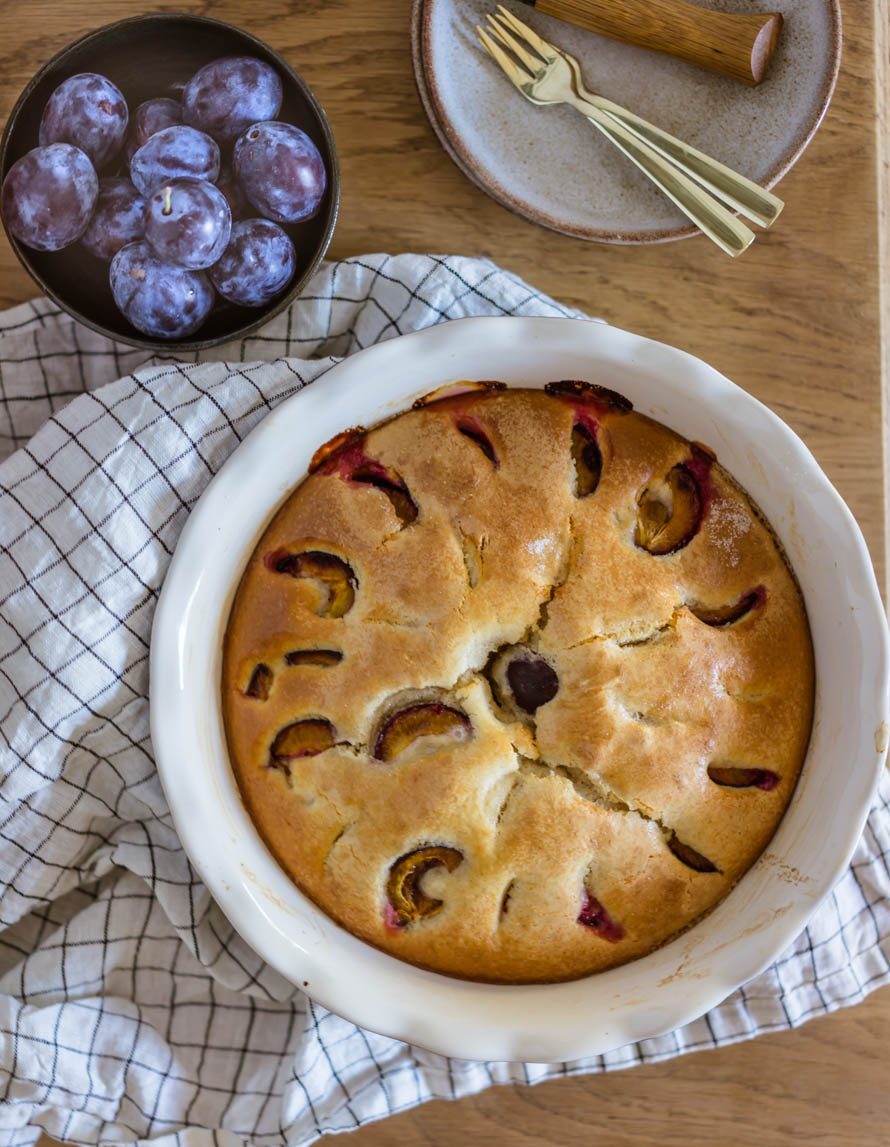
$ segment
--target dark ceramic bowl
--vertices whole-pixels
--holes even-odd
[[[139,333],[116,308],[108,284],[108,264],[93,257],[78,243],[57,252],[40,252],[24,246],[7,231],[7,236],[20,261],[43,291],[74,318],[112,339],[146,348],[201,349],[241,337],[270,319],[290,303],[319,264],[329,244],[337,217],[340,181],[335,144],[326,116],[306,83],[281,55],[253,36],[229,24],[201,16],[156,14],[127,19],[95,30],[57,54],[32,79],[14,106],[0,144],[0,181],[15,161],[38,145],[38,128],[45,104],[56,87],[70,75],[90,71],[105,75],[121,89],[132,113],[140,102],[156,96],[179,96],[182,86],[203,65],[221,56],[250,55],[264,59],[278,71],[283,85],[283,103],[277,118],[302,128],[320,149],[327,170],[328,184],[321,208],[311,220],[285,226],[297,249],[297,270],[288,290],[263,308],[238,308],[219,299],[200,329],[185,339],[158,340]],[[116,173],[117,158],[100,176]]]

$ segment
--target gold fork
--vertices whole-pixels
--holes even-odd
[[[750,219],[769,227],[783,209],[782,201],[743,176],[618,105],[585,90],[577,60],[543,39],[499,4],[499,16],[488,15],[490,35],[477,26],[480,42],[528,101],[540,105],[567,103],[579,110],[725,252],[736,257],[752,243],[755,234],[702,188],[699,183]],[[519,60],[519,64],[491,38],[495,38]]]
[[[773,224],[784,207],[783,201],[751,180],[610,100],[592,93],[584,87],[580,67],[575,57],[543,39],[505,8],[499,4],[500,20],[514,29],[547,61],[551,55],[559,55],[568,63],[572,73],[572,86],[577,96],[586,103],[595,105],[619,121],[641,139],[711,190],[715,195],[753,221],[767,228]]]

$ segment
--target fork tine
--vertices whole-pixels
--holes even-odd
[[[506,24],[517,34],[521,37],[548,62],[555,57],[556,51],[550,43],[542,38],[501,4],[498,3],[499,19]]]
[[[476,28],[479,40],[483,47],[500,66],[510,80],[519,88],[529,78],[516,64],[491,38],[478,24]]]
[[[498,22],[495,16],[488,14],[489,26],[487,30],[516,55],[530,72],[534,76],[542,70],[545,65],[543,61],[537,57],[532,55]]]

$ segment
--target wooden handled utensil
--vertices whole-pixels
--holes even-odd
[[[538,11],[605,36],[671,55],[719,74],[728,76],[752,86],[763,80],[775,49],[783,18],[779,13],[734,14],[714,11],[683,0],[523,0]]]
[[[586,89],[577,59],[545,40],[499,3],[497,14],[488,14],[488,29],[475,28],[481,45],[519,91],[531,103],[538,106],[569,105],[577,109],[723,250],[734,257],[742,253],[754,239],[754,233],[727,209],[731,207],[753,220],[769,227],[783,210],[782,201],[750,180],[624,108]]]

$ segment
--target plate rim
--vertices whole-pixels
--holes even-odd
[[[388,372],[406,353],[414,365],[449,361],[449,341],[465,334],[474,347],[494,341],[500,347],[558,335],[560,348],[572,340],[595,360],[597,344],[615,348],[629,368],[663,371],[665,362],[683,371],[693,396],[707,390],[735,403],[755,425],[780,435],[788,456],[781,465],[801,467],[817,484],[825,509],[848,545],[844,549],[861,606],[855,627],[864,639],[874,687],[859,709],[888,721],[890,673],[886,624],[870,557],[856,521],[801,439],[777,415],[707,364],[685,352],[590,319],[497,317],[457,319],[373,345],[339,362],[321,379],[282,402],[251,431],[208,485],[186,523],[166,575],[154,617],[150,656],[151,733],[159,773],[176,829],[188,856],[233,926],[266,962],[328,1009],[368,1029],[444,1054],[466,1059],[558,1062],[605,1052],[660,1035],[693,1021],[763,970],[797,935],[846,869],[872,804],[886,752],[875,745],[875,764],[871,771],[856,755],[857,813],[846,824],[835,862],[814,893],[793,892],[789,910],[776,914],[742,947],[738,935],[731,941],[733,965],[708,973],[707,990],[694,981],[662,988],[657,1007],[628,1019],[600,1017],[567,1033],[536,1028],[529,1005],[566,1007],[566,1000],[604,994],[671,951],[682,968],[690,950],[681,937],[653,953],[609,972],[561,984],[495,985],[455,979],[419,969],[364,944],[335,924],[297,890],[264,847],[239,798],[229,811],[257,856],[266,860],[252,873],[232,848],[219,847],[229,822],[201,813],[208,794],[191,769],[182,770],[183,734],[196,724],[194,700],[186,687],[197,658],[188,636],[202,610],[217,619],[217,645],[244,562],[228,578],[228,599],[207,605],[208,540],[220,536],[220,514],[232,489],[249,485],[244,475],[257,459],[267,459],[270,440],[293,424],[306,423],[313,406],[336,417],[338,391],[369,386],[369,359]],[[213,762],[218,812],[237,790],[228,759]],[[289,491],[284,488],[240,549],[249,556],[263,526]],[[412,396],[430,389],[420,369],[418,392],[401,393],[397,409],[409,407]],[[443,1002],[444,1019],[427,1020],[423,1009],[434,999]],[[725,900],[741,905],[745,877]],[[345,970],[360,977],[361,984],[341,982]],[[218,679],[211,674],[218,713]],[[282,954],[282,940],[290,944],[286,960]],[[321,435],[313,431],[311,449]]]
[[[701,235],[701,229],[693,224],[651,230],[629,231],[567,225],[542,211],[538,211],[517,198],[495,178],[487,176],[463,143],[461,136],[448,117],[430,65],[431,16],[429,0],[412,0],[410,31],[412,61],[415,84],[420,101],[432,129],[444,151],[462,174],[497,203],[519,216],[555,232],[586,241],[618,245],[648,245],[665,243]],[[839,74],[843,47],[843,22],[840,0],[828,0],[832,18],[831,66],[826,82],[821,90],[818,111],[808,126],[796,136],[790,148],[781,156],[763,184],[766,189],[771,189],[788,173],[809,145],[826,115],[835,91]]]

